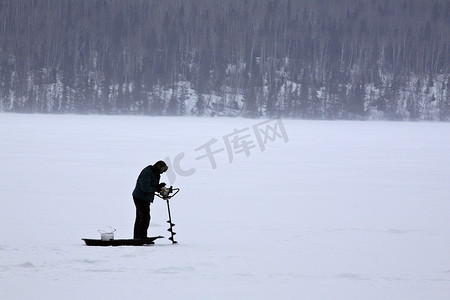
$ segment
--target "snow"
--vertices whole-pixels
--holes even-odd
[[[51,115],[26,115],[1,113],[0,118],[0,299],[253,299],[447,299],[450,294],[450,154],[450,123],[416,123],[333,121],[268,120],[223,118]],[[86,247],[80,238],[98,238],[98,229],[116,228],[115,238],[132,238],[134,210],[131,194],[137,175],[148,164],[167,158],[176,166],[175,157],[179,157],[176,173],[163,175],[163,180],[182,189],[171,201],[171,212],[179,244],[171,245],[168,239],[166,203],[158,198],[152,205],[152,218],[149,235],[165,235],[167,239],[157,240],[156,245],[143,247]],[[271,125],[274,134],[264,145],[257,143],[255,127]],[[226,148],[226,137],[250,143],[254,148]],[[208,141],[215,154],[216,169],[205,155]],[[289,140],[283,139],[281,130],[277,122],[281,122]],[[233,135],[235,129],[243,132]]]

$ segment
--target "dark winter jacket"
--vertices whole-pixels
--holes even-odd
[[[132,194],[134,198],[136,198],[147,201],[153,202],[154,198],[154,194],[157,189],[160,179],[160,174],[154,170],[153,166],[149,165],[141,171],[136,183],[136,186]]]

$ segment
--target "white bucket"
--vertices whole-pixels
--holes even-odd
[[[109,233],[106,232],[102,232],[101,235],[101,240],[104,241],[109,241],[114,240],[114,234],[113,232]]]
[[[109,241],[114,240],[114,233],[116,230],[110,227],[111,228],[111,232],[106,232],[102,230],[98,230],[98,231],[101,235],[101,240],[104,241]]]

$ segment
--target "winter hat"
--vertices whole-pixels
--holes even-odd
[[[167,171],[168,169],[168,167],[165,162],[160,160],[161,161],[156,162],[153,166],[156,171],[161,174],[162,173]]]

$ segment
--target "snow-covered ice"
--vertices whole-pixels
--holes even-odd
[[[230,118],[49,115],[26,115],[1,113],[0,122],[0,299],[331,299],[450,299],[450,123],[427,123],[281,120],[289,141],[283,139],[279,125],[259,132],[254,130],[263,120]],[[132,238],[134,210],[131,194],[136,178],[143,167],[165,158],[178,158],[176,180],[173,175],[170,182],[182,190],[170,203],[178,245],[173,245],[166,239],[157,241],[155,246],[137,247],[87,247],[80,238],[99,238],[98,229],[116,228],[116,238]],[[149,235],[168,235],[166,205],[157,198],[151,208],[152,218]],[[262,144],[256,139],[256,132],[273,135]],[[214,169],[206,151],[209,144],[216,162]],[[249,148],[237,148],[234,141],[248,143]],[[169,183],[168,173],[161,178]]]

